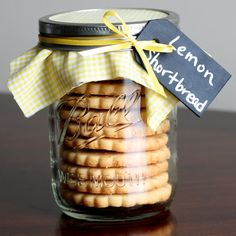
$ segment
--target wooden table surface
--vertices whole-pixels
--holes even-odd
[[[172,235],[189,236],[232,236],[236,236],[236,114],[231,113],[207,112],[204,117],[200,119],[194,116],[190,111],[180,110],[178,116],[178,134],[179,178],[176,196],[172,205],[170,212],[161,218],[155,217],[150,219],[132,223],[118,224],[87,223],[70,218],[62,214],[54,202],[50,182],[48,131],[47,114],[46,109],[29,119],[25,119],[11,96],[7,95],[0,95],[0,102],[1,109],[0,122],[0,213],[0,236],[38,236],[95,235],[115,235],[166,236]]]

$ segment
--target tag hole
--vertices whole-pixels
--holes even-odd
[[[155,38],[153,40],[158,43],[160,43],[159,39]]]

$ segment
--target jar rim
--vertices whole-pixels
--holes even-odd
[[[99,16],[102,16],[104,12],[109,9],[86,9],[88,10],[70,11],[56,13],[39,18],[39,33],[42,35],[68,36],[98,36],[111,35],[112,33],[103,23],[99,22],[95,23],[94,20],[90,23],[86,23],[82,21],[78,21],[78,15],[77,17],[77,21],[73,21],[73,14],[81,15],[82,14],[91,14]],[[133,12],[137,14],[136,18],[137,17],[142,17],[145,12],[145,17],[143,16],[143,20],[135,20],[135,17],[126,23],[133,35],[137,35],[144,27],[148,21],[157,19],[166,19],[170,21],[175,24],[178,24],[179,20],[179,16],[174,12],[166,10],[146,8],[117,8],[113,10],[117,10],[119,14],[121,11],[121,16],[126,22],[126,18],[131,19],[127,14]],[[114,25],[121,29],[122,29],[121,23],[114,22]],[[147,12],[151,16],[147,18]],[[63,22],[63,15],[65,20]],[[158,18],[158,14],[161,16]],[[74,19],[76,19],[75,15]]]

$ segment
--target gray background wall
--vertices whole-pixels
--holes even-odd
[[[38,17],[56,12],[93,8],[137,7],[146,8],[159,8],[171,10],[178,12],[181,18],[181,29],[204,49],[210,53],[215,59],[233,74],[231,81],[225,87],[210,107],[212,109],[218,109],[223,110],[236,111],[236,104],[234,101],[236,90],[236,85],[235,81],[236,69],[235,63],[236,50],[235,46],[236,40],[236,27],[235,0],[229,0],[220,1],[212,0],[200,0],[196,1],[184,0],[152,0],[136,0],[132,1],[122,0],[111,1],[107,0],[66,0],[41,0],[37,1],[31,0],[4,0],[0,2],[0,63],[1,67],[0,74],[0,92],[8,92],[6,83],[9,72],[9,63],[11,59],[37,44],[38,22]]]

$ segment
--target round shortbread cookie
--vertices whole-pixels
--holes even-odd
[[[120,195],[119,194],[109,195],[90,194],[84,193],[79,193],[71,190],[61,189],[61,195],[64,200],[70,204],[81,205],[89,207],[103,208],[108,207],[132,207],[138,205],[153,204],[162,202],[166,201],[170,198],[171,194],[172,188],[170,184],[166,184],[165,186],[146,192]]]
[[[79,180],[81,181],[86,180],[100,181],[115,180],[138,180],[155,176],[167,171],[168,169],[168,161],[158,163],[154,164],[140,167],[126,168],[97,168],[77,166],[62,162],[59,167],[64,174]]]
[[[170,128],[170,123],[168,120],[164,120],[159,126],[157,130],[155,131],[154,131],[150,128],[143,122],[139,122],[138,124],[130,125],[107,126],[99,125],[88,125],[84,123],[77,124],[75,123],[70,122],[68,125],[67,129],[67,133],[71,136],[77,135],[78,136],[91,137],[95,137],[99,136],[115,138],[129,138],[138,137],[151,136],[156,134],[160,134],[168,132]]]
[[[92,82],[86,83],[80,86],[73,89],[72,89],[70,93],[81,94],[104,95],[113,96],[118,96],[122,94],[129,94],[134,92],[137,90],[141,90],[143,94],[144,92],[144,87],[130,80],[120,78],[116,78],[118,79],[105,81]]]
[[[168,135],[164,133],[164,134],[157,135],[138,138],[121,139],[111,138],[103,138],[97,137],[87,138],[79,137],[76,139],[72,139],[65,137],[64,141],[64,145],[67,147],[72,148],[76,150],[80,150],[85,148],[87,149],[106,150],[120,152],[138,152],[156,150],[160,149],[162,147],[167,144],[168,140]]]
[[[62,120],[69,120],[76,123],[86,123],[89,125],[94,124],[99,125],[110,126],[114,126],[126,124],[131,124],[129,125],[135,124],[141,121],[146,119],[146,109],[134,109],[130,111],[126,110],[112,110],[114,111],[108,110],[97,110],[75,109],[77,110],[63,108],[59,110],[59,115]]]
[[[109,96],[83,95],[79,95],[75,96],[71,95],[66,95],[61,99],[61,103],[62,101],[64,105],[71,107],[81,108],[94,109],[106,109],[108,110],[112,108],[121,109],[125,109],[144,108],[146,105],[144,97],[136,95],[126,96],[113,97]]]
[[[142,152],[126,153],[121,153],[105,151],[85,150],[75,151],[62,148],[61,151],[61,158],[67,162],[78,165],[82,166],[107,168],[114,167],[124,167],[143,166],[153,164],[164,161],[170,158],[170,149],[166,146],[164,146],[158,150]]]
[[[151,178],[136,180],[126,180],[122,181],[116,180],[103,181],[99,182],[95,181],[79,181],[75,179],[68,179],[66,183],[63,186],[72,190],[84,193],[106,194],[121,194],[134,193],[151,191],[152,190],[161,187],[166,184],[167,184],[168,180],[168,173],[166,172],[156,176],[155,176]]]

